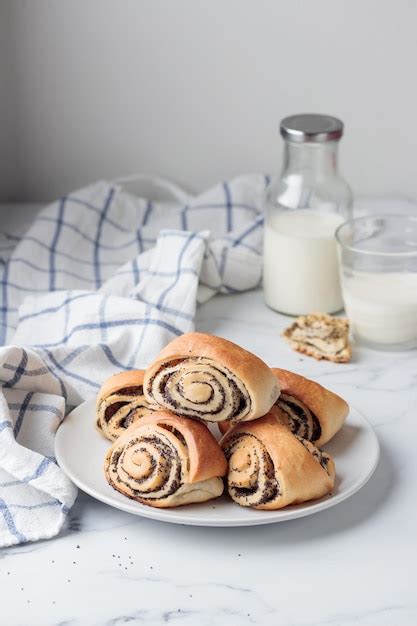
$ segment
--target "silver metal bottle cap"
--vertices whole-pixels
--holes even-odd
[[[318,142],[325,142],[339,140],[343,134],[343,122],[339,119],[331,116],[319,114],[299,114],[287,117],[282,120],[280,126],[280,130],[282,137],[286,140],[297,143]]]

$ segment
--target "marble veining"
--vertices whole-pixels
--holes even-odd
[[[0,623],[9,626],[100,626],[181,624],[193,626],[241,626],[250,625],[291,626],[416,626],[417,606],[414,581],[417,575],[417,506],[414,494],[417,475],[417,418],[417,351],[386,354],[355,345],[353,362],[346,365],[318,362],[293,352],[279,336],[290,320],[271,311],[263,303],[261,291],[239,295],[217,297],[198,309],[196,329],[220,334],[259,354],[269,364],[298,371],[343,394],[375,426],[381,445],[381,461],[371,481],[351,499],[313,516],[273,525],[248,528],[203,528],[172,525],[134,517],[101,504],[81,492],[61,537],[37,543],[4,549],[0,552]]]

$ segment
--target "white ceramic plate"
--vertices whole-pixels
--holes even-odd
[[[379,457],[379,445],[375,434],[367,420],[355,409],[351,409],[349,417],[341,430],[325,448],[335,459],[337,475],[335,489],[332,495],[313,502],[289,507],[276,511],[259,511],[238,506],[225,496],[208,502],[169,509],[158,509],[143,505],[127,498],[111,488],[105,480],[103,470],[103,460],[110,443],[103,438],[94,426],[95,400],[90,398],[68,415],[58,430],[55,441],[55,453],[59,464],[76,485],[91,496],[111,506],[136,515],[167,522],[190,525],[213,526],[243,526],[273,523],[306,516],[334,506],[357,492],[371,477],[377,465]]]

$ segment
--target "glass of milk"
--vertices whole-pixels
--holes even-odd
[[[335,232],[339,225],[351,217],[352,195],[350,188],[339,173],[337,159],[339,141],[343,134],[343,124],[339,119],[326,115],[302,114],[284,118],[279,129],[284,140],[284,156],[281,176],[272,182],[266,192],[265,205],[264,260],[264,294],[266,303],[272,308],[287,315],[299,315],[314,312],[335,313],[343,308],[338,269]]]
[[[336,234],[338,245],[343,296],[346,312],[350,320],[354,336],[361,342],[371,347],[388,350],[408,349],[417,347],[417,216],[405,215],[363,216],[347,222],[339,227]]]

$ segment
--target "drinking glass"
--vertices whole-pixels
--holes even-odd
[[[347,221],[337,229],[338,256],[343,298],[347,315],[350,320],[354,336],[360,342],[377,349],[394,350],[408,349],[417,347],[417,216],[407,215],[380,215],[361,217]]]

